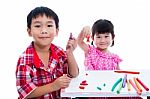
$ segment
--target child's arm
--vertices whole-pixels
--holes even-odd
[[[120,66],[118,64],[116,69],[119,70],[120,70]]]
[[[85,37],[90,36],[91,32],[90,27],[88,26],[87,26],[83,27],[83,28],[78,36],[78,44],[81,49],[86,53],[88,52],[88,50],[89,46],[84,42],[84,38],[87,38]]]
[[[78,66],[74,56],[73,53],[73,52],[77,46],[77,41],[72,35],[69,35],[73,37],[71,37],[69,38],[66,49],[67,58],[68,64],[69,68],[68,66],[68,71],[67,71],[69,75],[69,76],[74,77],[78,76],[79,72]]]
[[[68,87],[71,80],[71,78],[66,75],[64,75],[58,78],[53,82],[46,85],[45,85],[38,87],[27,96],[26,99],[28,98],[32,98],[41,96],[51,92],[59,90],[59,89]]]

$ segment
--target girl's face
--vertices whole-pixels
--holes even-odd
[[[96,32],[96,34],[93,39],[94,39],[94,42],[98,49],[103,50],[103,51],[107,50],[107,48],[111,45],[113,40],[112,37],[111,33],[97,34]]]
[[[58,29],[56,29],[56,25],[54,19],[51,18],[44,15],[42,16],[40,15],[34,19],[32,19],[31,28],[32,29],[28,29],[29,36],[33,37],[35,44],[40,47],[45,47],[50,45],[54,38],[58,33]]]

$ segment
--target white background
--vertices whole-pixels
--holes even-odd
[[[16,82],[15,76],[15,72],[16,68],[17,60],[19,56],[31,42],[32,38],[29,38],[26,29],[26,19],[27,15],[31,10],[37,6],[46,6],[54,10],[58,14],[60,21],[60,31],[58,36],[55,40],[54,43],[64,48],[67,42],[70,33],[71,31],[76,38],[83,26],[88,25],[92,26],[95,21],[101,18],[111,20],[115,27],[115,32],[116,36],[115,41],[115,45],[110,50],[119,55],[124,61],[120,64],[120,68],[125,69],[150,69],[150,65],[149,58],[150,54],[149,50],[150,50],[149,44],[150,42],[149,36],[150,32],[150,17],[149,10],[150,8],[148,0],[89,0],[5,0],[0,2],[0,27],[1,31],[0,42],[0,96],[1,99],[16,99],[18,95],[16,91],[15,80]],[[78,46],[74,53],[80,68],[80,70],[84,69],[83,63],[84,57],[83,53]]]

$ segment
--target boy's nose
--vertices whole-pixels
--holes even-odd
[[[47,32],[47,31],[44,27],[41,32],[42,34],[46,34]]]
[[[47,34],[47,32],[46,31],[42,31],[41,34]]]

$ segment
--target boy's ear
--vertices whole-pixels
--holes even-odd
[[[56,31],[56,35],[54,36],[58,36],[59,29],[57,27]]]
[[[31,31],[31,29],[27,28],[28,35],[31,36],[32,36]]]

